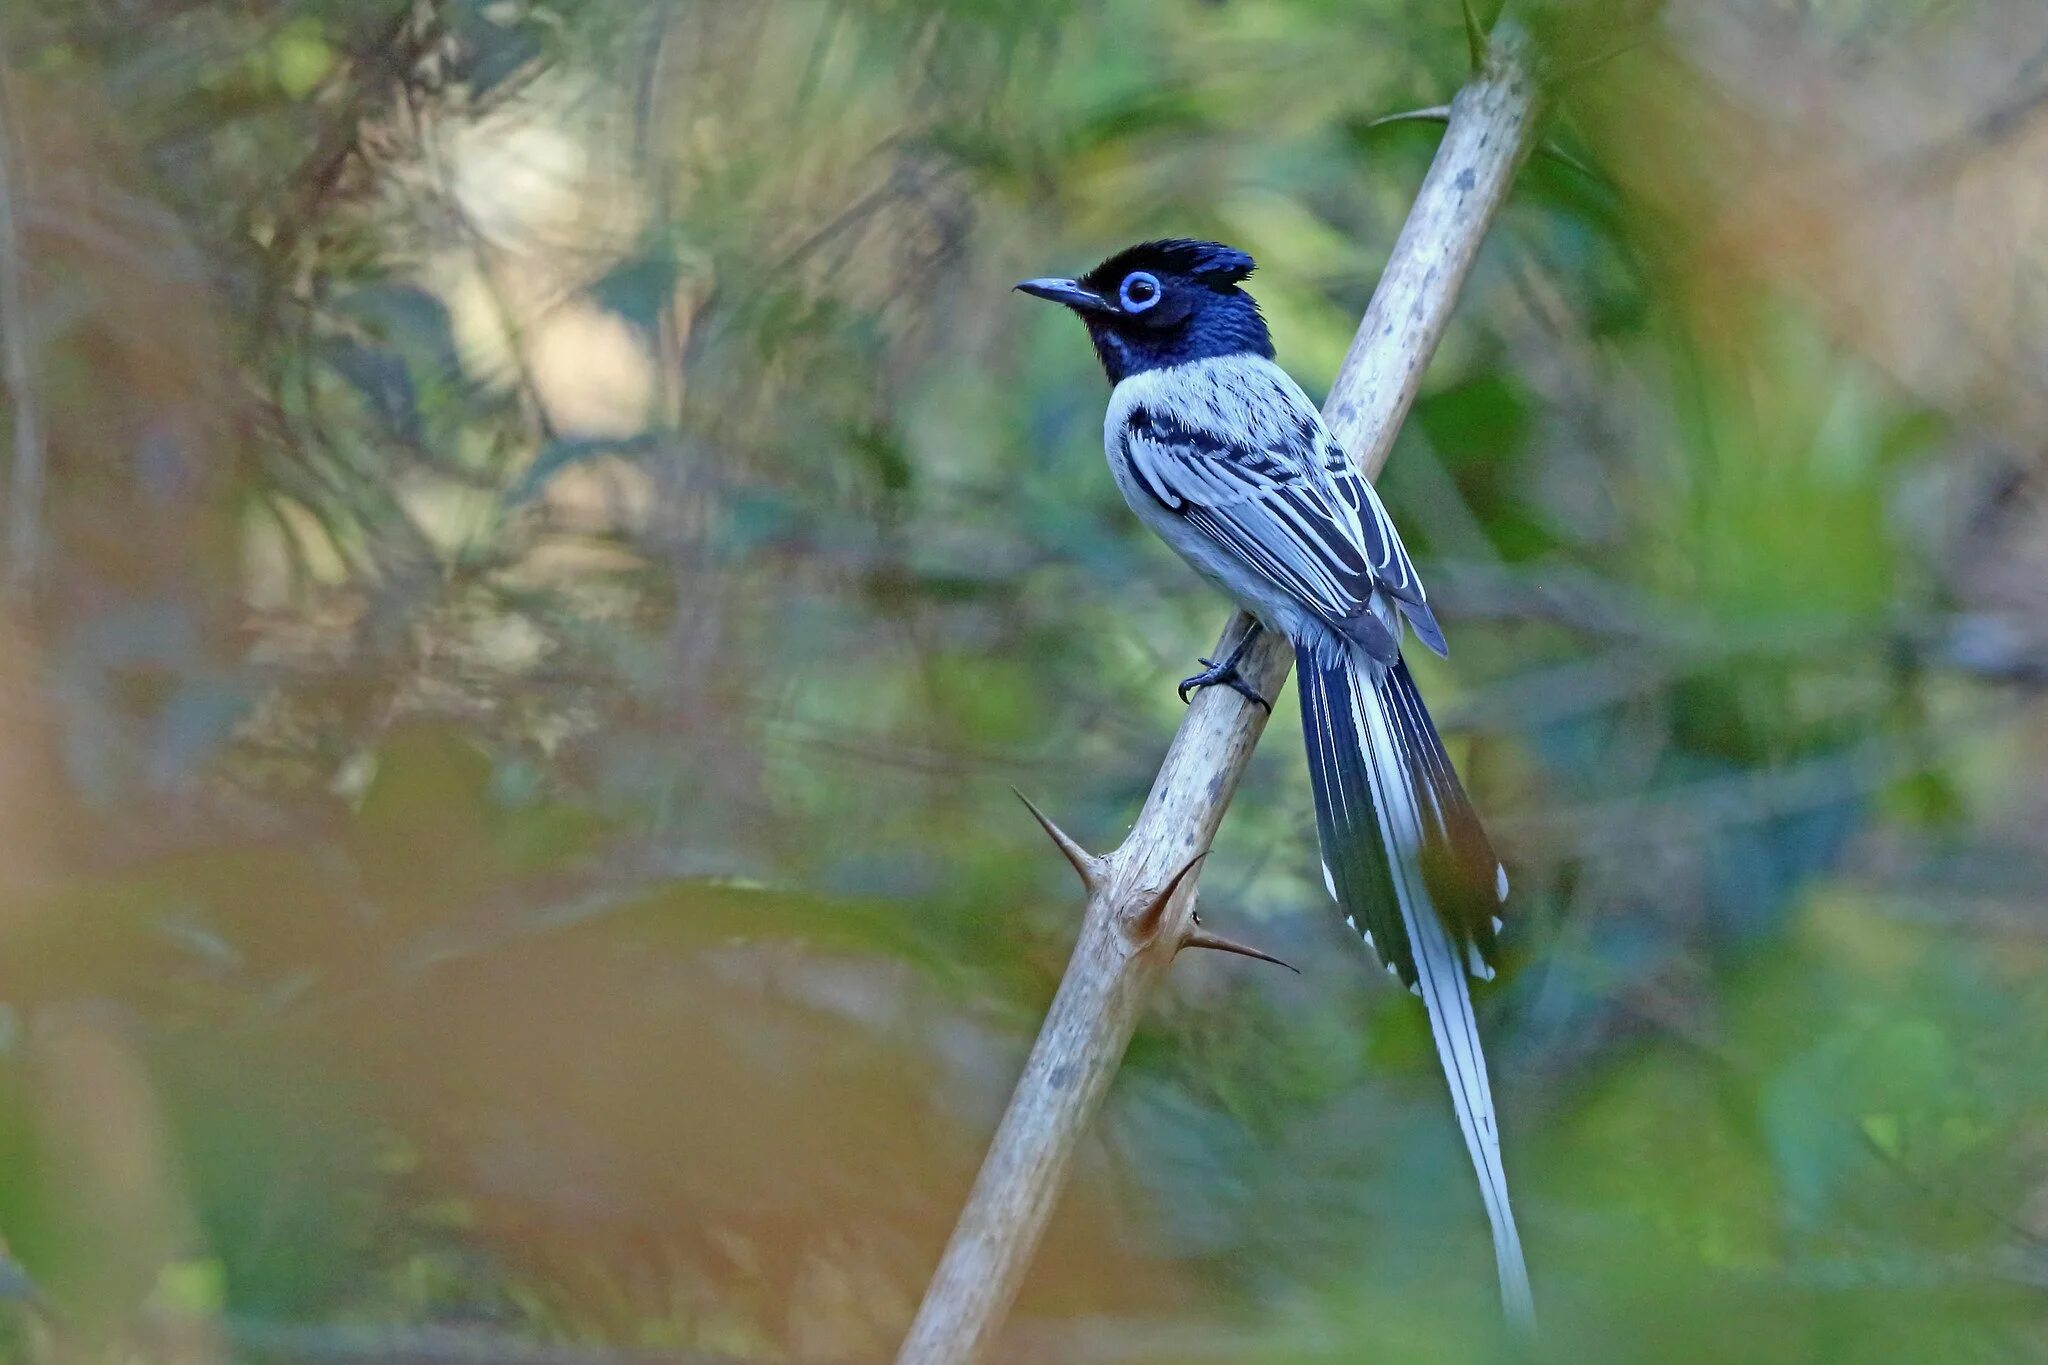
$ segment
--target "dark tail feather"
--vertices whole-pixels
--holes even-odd
[[[1405,665],[1380,666],[1330,636],[1297,643],[1299,686],[1326,881],[1350,924],[1365,935],[1384,961],[1423,1001],[1492,1228],[1503,1306],[1510,1320],[1533,1329],[1533,1305],[1501,1160],[1493,1102],[1471,1002],[1467,971],[1491,977],[1497,912],[1507,884]]]

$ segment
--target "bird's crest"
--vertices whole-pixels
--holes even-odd
[[[1117,253],[1083,277],[1083,283],[1113,294],[1117,283],[1133,270],[1148,270],[1161,275],[1176,275],[1200,281],[1217,288],[1227,288],[1247,278],[1256,267],[1253,258],[1242,250],[1218,243],[1193,239],[1175,238],[1144,242]]]

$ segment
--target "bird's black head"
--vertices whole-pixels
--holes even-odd
[[[1206,358],[1240,355],[1273,356],[1269,333],[1255,301],[1237,285],[1251,273],[1255,264],[1248,254],[1221,244],[1185,239],[1146,242],[1120,252],[1078,279],[1045,278],[1021,282],[1016,289],[1070,307],[1085,323],[1112,384],[1130,375]]]

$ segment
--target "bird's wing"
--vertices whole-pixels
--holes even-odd
[[[1386,661],[1398,656],[1398,643],[1371,610],[1375,591],[1393,600],[1426,645],[1441,654],[1445,646],[1406,548],[1374,491],[1308,408],[1284,423],[1229,430],[1204,417],[1140,402],[1126,416],[1122,429],[1123,450],[1139,487],[1258,574]]]

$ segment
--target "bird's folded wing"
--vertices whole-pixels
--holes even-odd
[[[1133,408],[1123,426],[1124,449],[1136,479],[1149,494],[1234,555],[1245,566],[1385,658],[1399,651],[1371,611],[1372,593],[1381,592],[1398,604],[1426,645],[1440,653],[1444,646],[1410,558],[1375,493],[1317,421],[1298,423],[1299,434],[1254,445],[1235,435],[1143,405]]]

